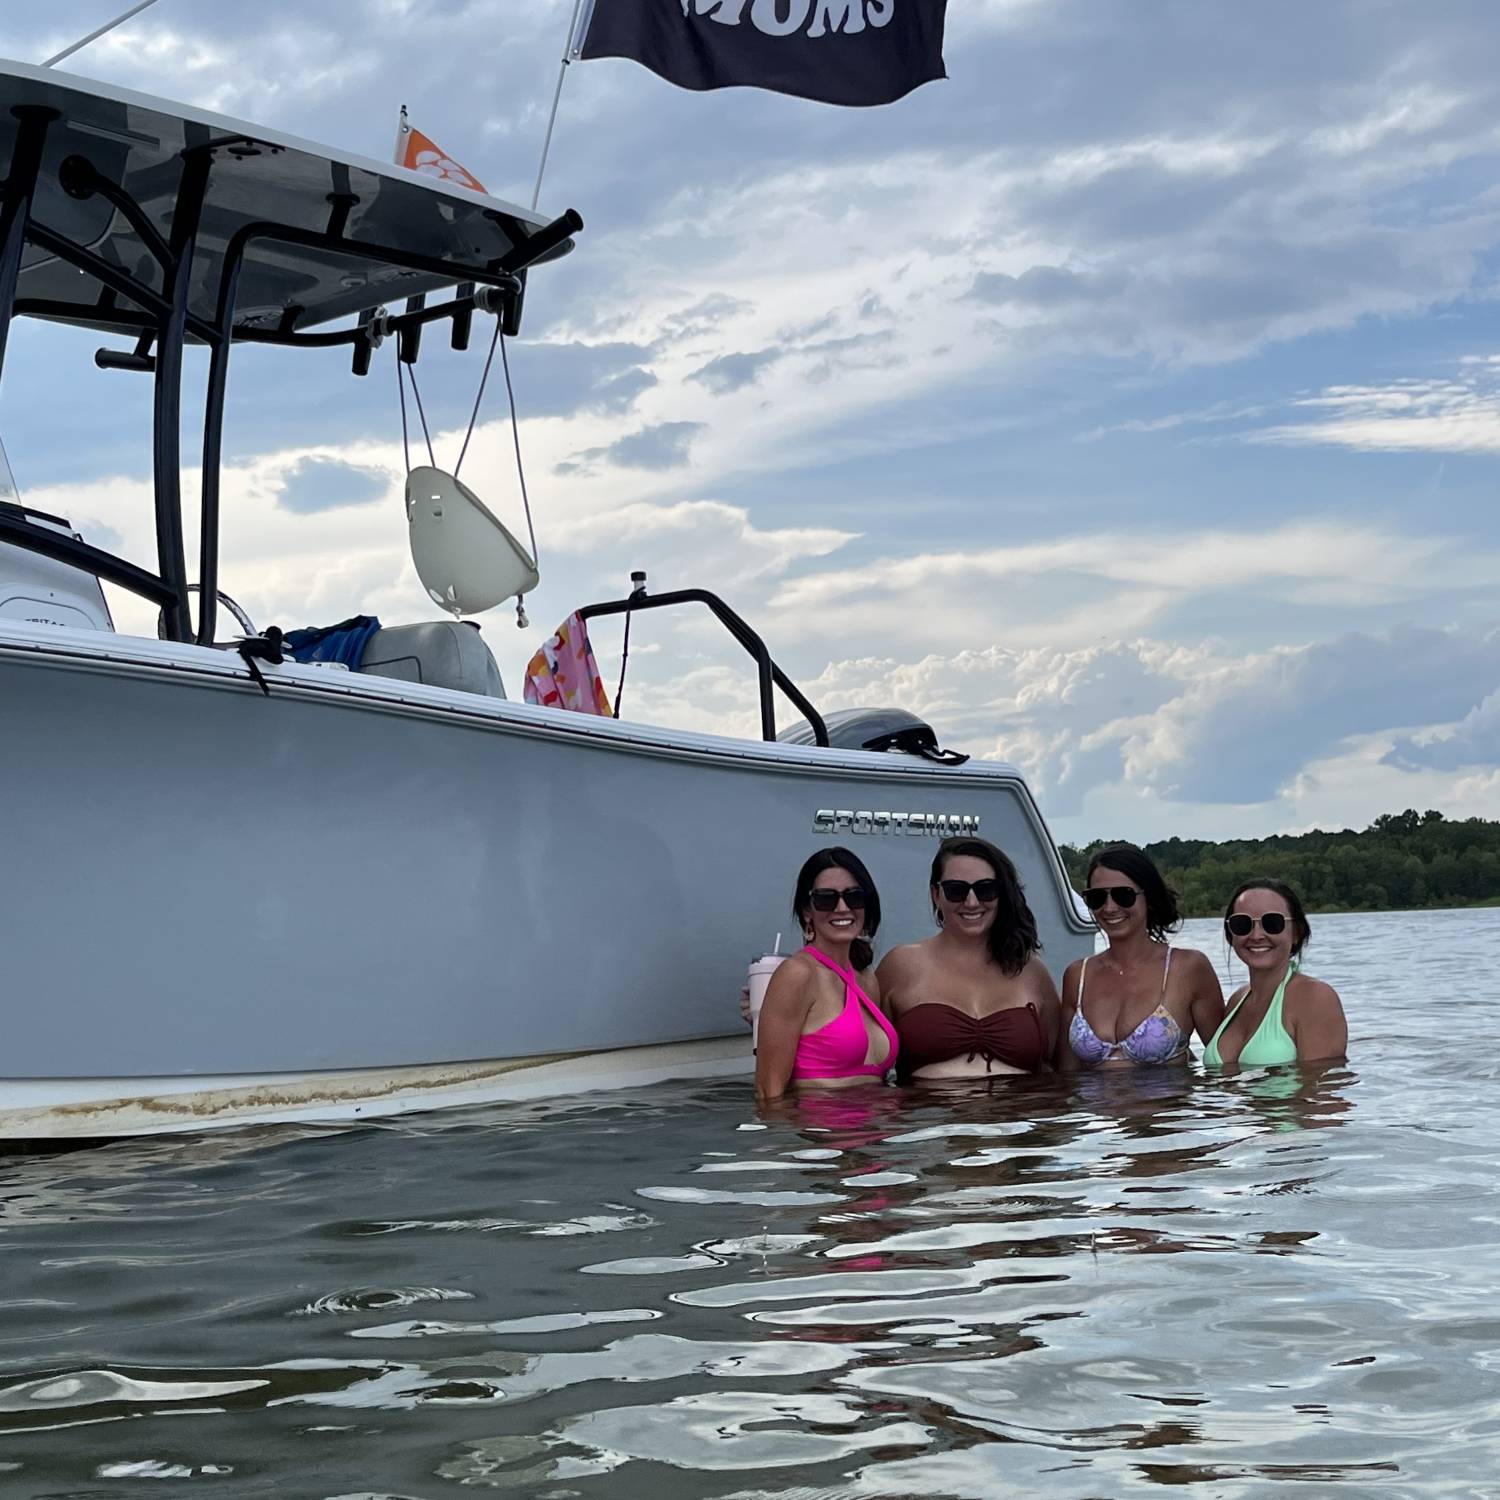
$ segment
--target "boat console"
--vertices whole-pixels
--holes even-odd
[[[499,669],[477,626],[468,622],[447,620],[381,628],[372,635],[356,668],[362,674],[430,685],[504,700],[506,695]]]

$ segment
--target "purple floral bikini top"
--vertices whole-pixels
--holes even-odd
[[[1081,972],[1075,1012],[1069,1030],[1069,1043],[1074,1053],[1085,1066],[1095,1067],[1120,1055],[1136,1064],[1158,1064],[1173,1061],[1189,1048],[1189,1039],[1164,1005],[1172,952],[1169,946],[1165,958],[1161,995],[1154,1011],[1126,1036],[1112,1043],[1099,1038],[1089,1023],[1084,1012],[1084,982],[1086,975],[1087,959]]]

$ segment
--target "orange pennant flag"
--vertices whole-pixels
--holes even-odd
[[[426,135],[409,124],[406,110],[403,105],[399,122],[394,159],[397,165],[455,183],[482,194],[487,192],[484,185],[461,165],[447,155]]]

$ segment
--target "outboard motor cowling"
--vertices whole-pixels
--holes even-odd
[[[879,752],[886,751],[915,755],[941,764],[958,765],[969,760],[968,754],[940,749],[934,729],[909,711],[894,707],[840,709],[824,716],[830,748],[860,749]],[[778,740],[790,744],[815,745],[813,730],[805,721],[799,721],[778,734]]]

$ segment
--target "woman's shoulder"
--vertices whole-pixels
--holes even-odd
[[[803,951],[789,956],[772,974],[765,995],[764,1004],[790,1014],[805,1014],[821,997],[830,998],[835,992],[835,987],[842,988],[842,980]]]
[[[897,945],[889,950],[881,959],[877,967],[879,971],[889,975],[909,971],[924,963],[927,940]]]
[[[775,970],[770,979],[767,992],[773,987],[780,992],[789,992],[814,981],[823,968],[803,950],[788,956]]]
[[[875,978],[879,986],[877,998],[884,1008],[891,1012],[905,1008],[913,993],[921,993],[925,986],[926,961],[921,941],[897,946],[886,953],[875,970]]]
[[[1066,1009],[1071,1010],[1076,1006],[1083,983],[1083,978],[1087,957],[1081,957],[1070,962],[1062,972],[1060,987],[1060,1000]]]
[[[1170,961],[1173,973],[1195,978],[1211,975],[1217,982],[1217,973],[1214,968],[1213,962],[1206,953],[1196,948],[1172,945]]]
[[[1056,998],[1057,990],[1048,967],[1040,955],[1033,952],[1021,970],[1019,978],[1031,991],[1039,991],[1048,996]]]
[[[1341,999],[1335,988],[1326,982],[1305,973],[1298,972],[1287,985],[1286,997],[1294,1000],[1298,1007],[1310,1009],[1337,1006],[1341,1007]]]

